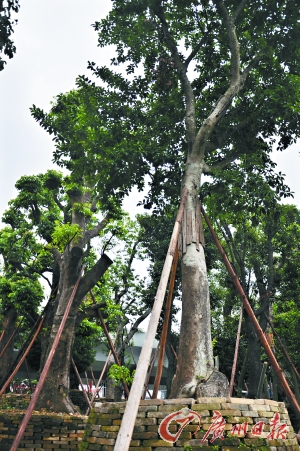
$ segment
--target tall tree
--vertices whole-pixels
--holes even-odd
[[[249,173],[257,166],[263,172],[267,166],[273,166],[269,156],[272,146],[272,137],[276,134],[280,136],[278,148],[284,149],[299,136],[299,121],[298,117],[299,57],[295,42],[299,35],[299,12],[297,6],[286,0],[278,4],[275,0],[270,2],[234,0],[225,3],[221,0],[152,1],[114,0],[111,13],[94,27],[99,33],[99,46],[115,45],[116,54],[111,63],[117,65],[125,63],[128,75],[127,79],[106,68],[90,65],[94,72],[127,104],[135,107],[135,136],[139,135],[152,166],[149,198],[145,205],[155,202],[161,206],[170,196],[174,196],[174,181],[179,192],[178,177],[182,176],[181,189],[187,188],[189,192],[186,209],[191,216],[195,215],[202,174],[208,174],[230,184],[230,168],[245,167]],[[214,395],[219,394],[217,379],[207,392],[204,383],[197,392],[198,376],[207,382],[214,372],[210,325],[210,305],[205,260],[203,247],[196,248],[196,243],[190,243],[182,259],[182,318],[177,371],[171,397],[192,396],[198,393]]]
[[[70,361],[79,306],[84,298],[112,263],[105,253],[97,253],[95,262],[87,260],[92,250],[92,242],[107,225],[111,219],[120,216],[120,206],[124,196],[134,184],[143,185],[144,165],[140,153],[133,151],[128,155],[127,151],[129,139],[135,140],[131,127],[127,127],[121,117],[119,122],[109,121],[108,116],[115,106],[115,95],[109,96],[103,88],[98,88],[87,84],[80,89],[59,95],[48,114],[34,106],[31,111],[35,118],[53,137],[55,143],[54,160],[68,171],[68,175],[64,176],[54,170],[37,176],[24,176],[16,184],[19,193],[16,199],[10,202],[10,207],[4,216],[4,221],[14,229],[24,219],[39,235],[44,244],[44,254],[52,254],[53,280],[51,286],[51,294],[44,326],[44,334],[50,339],[42,341],[42,366],[51,347],[82,266],[86,261],[86,268],[75,296],[68,319],[39,400],[39,406],[58,411],[74,412],[74,408],[68,396]]]

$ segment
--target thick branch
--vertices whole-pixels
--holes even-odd
[[[191,84],[187,76],[186,71],[187,66],[182,62],[178,50],[177,45],[173,37],[170,32],[163,10],[164,9],[160,6],[156,8],[155,13],[161,23],[166,43],[171,53],[185,96],[186,100],[186,121],[187,135],[189,151],[191,151],[193,146],[194,139],[196,131],[196,124],[195,101],[194,94],[192,89]]]
[[[93,238],[97,236],[98,236],[99,232],[105,228],[110,219],[110,216],[108,215],[97,224],[93,229],[89,230],[86,231],[84,237],[84,245],[90,241]]]
[[[113,262],[106,254],[103,254],[93,267],[87,272],[81,280],[75,298],[75,302],[78,300],[82,300],[86,295],[96,284],[106,271]]]
[[[228,12],[222,0],[215,0],[216,5],[223,20],[224,24],[226,28],[228,39],[231,55],[231,84],[239,82],[240,74],[240,50],[238,41],[235,30],[234,22],[233,18],[229,16]]]

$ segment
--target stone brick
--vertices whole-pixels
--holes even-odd
[[[171,405],[175,404],[175,405],[179,404],[186,405],[192,405],[196,403],[195,399],[191,398],[179,398],[177,399],[165,399],[164,402],[165,405]]]
[[[165,412],[175,412],[180,410],[187,407],[186,406],[186,405],[181,404],[177,403],[179,404],[164,405],[160,405],[158,409],[158,411]]]
[[[258,409],[257,408],[258,416],[261,417],[268,418],[272,418],[274,416],[274,412],[268,411],[262,411]]]
[[[227,398],[226,402],[227,402],[235,404],[240,404],[249,405],[254,404],[254,400],[253,399],[241,398]]]
[[[198,404],[205,403],[222,403],[227,402],[227,399],[229,398],[223,397],[199,397],[201,398],[197,398],[196,403],[200,403]],[[231,399],[230,397],[229,399]]]
[[[253,418],[245,416],[230,416],[227,418],[227,422],[233,424],[238,424],[246,422],[248,422],[248,424],[253,424]]]
[[[270,406],[268,405],[256,403],[254,405],[250,406],[249,410],[258,411],[258,410],[263,411],[270,411]],[[255,400],[253,401],[257,401],[259,400]]]
[[[140,402],[140,406],[156,405],[160,405],[164,404],[164,400],[160,399],[151,399],[149,400],[141,400]]]
[[[221,403],[213,402],[211,403],[205,403],[197,404],[193,405],[193,410],[198,411],[202,411],[206,410],[207,411],[216,410],[220,410],[221,408]]]
[[[158,431],[156,432],[152,432],[148,431],[150,432],[145,432],[133,433],[132,438],[135,439],[147,440],[152,439],[158,439],[159,437]]]
[[[162,418],[162,419],[166,417],[168,413],[169,412],[148,412],[147,414],[147,418]]]
[[[258,415],[259,415],[257,411],[252,411],[248,410],[246,411],[242,411],[241,414],[243,416],[254,417],[258,417]]]
[[[158,410],[158,406],[156,405],[149,405],[145,406],[139,406],[139,407],[138,411],[141,412],[145,412],[156,411]]]
[[[157,439],[159,440],[143,440],[143,446],[156,447],[162,446],[163,447],[173,447],[173,444],[167,442],[163,440]]]
[[[149,425],[153,425],[157,424],[155,418],[137,418],[135,424],[136,425],[145,425],[145,426]]]
[[[234,410],[228,409],[224,410],[223,409],[219,410],[219,411],[223,417],[226,416],[241,416],[241,411],[239,410]]]
[[[249,410],[248,404],[244,404],[230,403],[221,403],[221,409],[230,409],[234,410],[237,409],[242,411],[247,410]]]

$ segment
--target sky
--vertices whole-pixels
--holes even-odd
[[[47,110],[51,107],[50,103],[54,97],[75,87],[75,80],[78,75],[88,74],[87,65],[88,60],[94,61],[99,65],[108,64],[113,50],[97,48],[97,34],[90,25],[108,14],[111,2],[106,0],[22,0],[20,11],[16,16],[18,21],[13,38],[18,52],[0,73],[0,187],[1,191],[0,202],[0,217],[10,201],[16,194],[15,183],[21,176],[41,173],[53,167],[52,160],[53,144],[49,135],[31,118],[29,109],[32,104]],[[294,201],[300,208],[300,196],[299,157],[300,143],[281,153],[275,153],[274,157],[280,171],[287,175],[286,181],[295,193]],[[134,211],[138,196],[134,195],[126,203],[126,208]]]

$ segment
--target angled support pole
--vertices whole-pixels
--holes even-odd
[[[240,296],[246,311],[253,323],[258,336],[265,351],[268,357],[276,375],[297,417],[300,419],[300,407],[286,379],[283,374],[283,372],[277,361],[275,356],[261,328],[250,304],[239,281],[238,277],[235,273],[221,245],[215,232],[203,207],[201,205],[202,212],[204,216],[213,238],[220,253],[227,269],[230,274]]]
[[[241,305],[241,310],[240,315],[238,328],[236,341],[236,345],[235,350],[233,363],[232,368],[231,378],[229,388],[229,395],[231,398],[233,391],[234,381],[236,369],[238,354],[239,345],[240,339],[241,330],[243,315],[243,308]]]
[[[121,425],[115,445],[114,451],[128,451],[135,423],[144,384],[150,359],[153,344],[157,328],[162,307],[166,289],[176,248],[184,209],[188,193],[186,188],[183,194],[173,230],[171,239],[160,280],[155,299],[149,324],[139,359],[135,375],[125,410]]]
[[[72,304],[80,282],[84,267],[82,267],[77,281],[74,286],[71,296],[69,300],[62,319],[55,338],[45,364],[35,391],[32,397],[28,407],[17,434],[11,446],[10,451],[17,451],[19,445],[29,421],[36,403],[44,385],[48,372],[58,345],[70,311]]]
[[[176,248],[176,252],[174,257],[169,285],[169,290],[166,304],[164,320],[163,326],[160,343],[158,362],[152,397],[152,399],[156,399],[157,397],[160,383],[163,369],[163,364],[165,355],[165,351],[167,338],[168,329],[170,318],[172,301],[173,299],[173,292],[175,281],[177,267],[179,254],[178,248]]]

